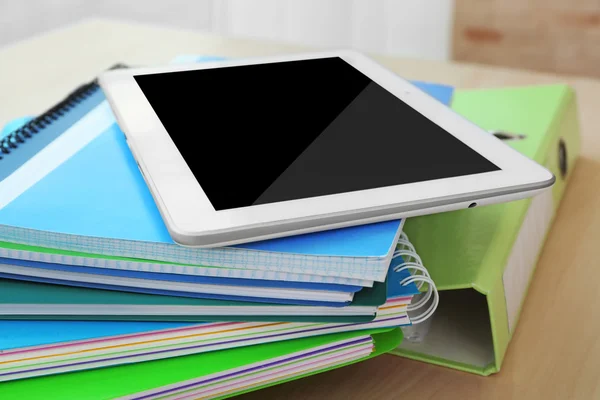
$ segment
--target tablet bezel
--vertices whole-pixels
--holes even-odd
[[[363,55],[353,51],[328,52],[206,62],[188,65],[177,65],[110,71],[100,76],[100,82],[169,230],[175,240],[187,245],[203,245],[202,237],[255,227],[273,227],[273,236],[279,236],[276,226],[297,221],[317,220],[326,217],[347,215],[349,220],[360,211],[385,209],[412,204],[412,211],[419,208],[419,204],[437,199],[444,204],[452,204],[455,199],[464,199],[465,195],[485,193],[486,198],[548,187],[554,182],[554,176],[547,170],[503,143],[411,84]],[[339,57],[490,161],[501,169],[497,171],[386,187],[216,211],[133,77],[139,75],[322,58]],[[235,186],[235,176],[230,183]]]

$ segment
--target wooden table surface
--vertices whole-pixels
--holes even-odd
[[[465,398],[507,399],[512,398],[600,398],[600,81],[467,64],[422,61],[384,57],[374,58],[405,78],[450,84],[460,88],[478,88],[557,83],[569,83],[576,89],[579,103],[583,140],[581,155],[545,246],[521,314],[521,318],[500,373],[489,377],[481,377],[388,355],[351,366],[246,395],[245,399],[279,398],[294,399],[327,397],[331,399],[364,398],[392,399]],[[235,57],[297,52],[305,49],[288,45],[227,38],[201,33],[104,20],[88,20],[78,24],[0,49],[0,125],[14,117],[41,112],[79,84],[91,79],[104,69],[117,62],[139,65],[162,64],[179,54],[203,54]]]

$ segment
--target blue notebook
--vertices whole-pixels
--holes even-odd
[[[103,276],[153,280],[168,282],[177,282],[216,285],[226,285],[230,286],[270,288],[316,290],[353,293],[363,288],[361,286],[344,285],[336,284],[304,282],[269,280],[234,278],[225,278],[205,276],[175,274],[156,272],[132,271],[108,268],[103,268],[87,267],[13,259],[4,258],[0,257],[0,264],[4,264],[48,270],[90,274]]]
[[[191,249],[174,244],[165,227],[101,91],[93,84],[82,90],[62,108],[58,109],[47,122],[27,125],[26,131],[36,130],[40,132],[20,143],[1,159],[0,192],[5,195],[0,200],[0,241],[66,250],[58,255],[34,249],[18,250],[0,247],[0,255],[9,258],[17,258],[64,264],[105,266],[116,263],[113,267],[125,270],[148,271],[147,259],[169,263],[161,266],[161,272],[256,279],[307,280],[355,285],[384,280],[392,253],[402,225],[401,221],[393,221],[215,249]],[[135,260],[113,260],[121,255]],[[68,250],[96,254],[72,254]],[[181,262],[194,267],[174,266]]]
[[[140,286],[134,286],[123,281],[122,277],[117,277],[111,282],[96,282],[90,278],[76,281],[65,278],[50,277],[43,273],[25,274],[9,270],[15,267],[24,267],[31,270],[31,263],[13,259],[14,263],[3,265],[0,259],[0,278],[29,281],[34,282],[109,290],[159,295],[206,299],[292,305],[307,306],[342,307],[353,304],[354,292],[310,291],[311,298],[291,294],[293,290],[289,288],[276,288],[273,292],[264,287],[257,292],[245,292],[243,287],[239,286],[232,291],[218,293],[194,292],[179,290],[171,285],[174,281],[164,281],[165,285],[161,287],[148,287],[146,279],[139,279]],[[393,259],[388,269],[387,284],[378,284],[385,285],[388,297],[399,297],[411,295],[418,293],[416,285],[412,284],[404,286],[399,285],[400,280],[410,276],[407,271],[394,272],[394,268],[402,262],[402,258],[398,257]],[[71,267],[55,265],[47,271],[69,271]],[[337,299],[330,298],[332,294],[337,295]],[[214,289],[219,290],[218,285],[212,285]],[[279,296],[272,298],[273,293]],[[341,295],[347,299],[340,299]],[[105,277],[111,275],[101,275]],[[320,297],[324,295],[329,297]]]

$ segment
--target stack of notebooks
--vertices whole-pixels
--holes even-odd
[[[402,230],[404,221],[392,221],[214,249],[183,248],[172,241],[100,88],[94,81],[79,88],[53,108],[0,138],[0,383],[0,398],[36,398],[51,393],[58,398],[223,398],[367,359],[397,347],[402,339],[401,327],[427,318],[434,312],[438,296],[417,253]],[[453,90],[443,86],[419,84],[441,101],[448,102]],[[426,294],[417,301],[412,301],[422,288]]]

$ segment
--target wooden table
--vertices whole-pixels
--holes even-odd
[[[477,398],[496,399],[519,398],[600,398],[600,91],[600,81],[465,64],[410,60],[397,58],[375,57],[382,63],[404,77],[454,85],[459,88],[479,88],[568,82],[576,89],[580,106],[583,140],[582,153],[544,249],[517,328],[500,373],[486,378],[387,355],[355,365],[246,395],[245,399],[278,398],[294,399],[307,398],[376,398],[380,399],[413,398],[421,400],[434,397],[465,399]],[[117,61],[139,66],[165,63],[178,54],[201,54],[237,57],[296,52],[305,49],[281,44],[231,39],[207,34],[102,20],[89,20],[0,50],[0,124],[13,117],[41,112],[79,84],[90,79]]]

